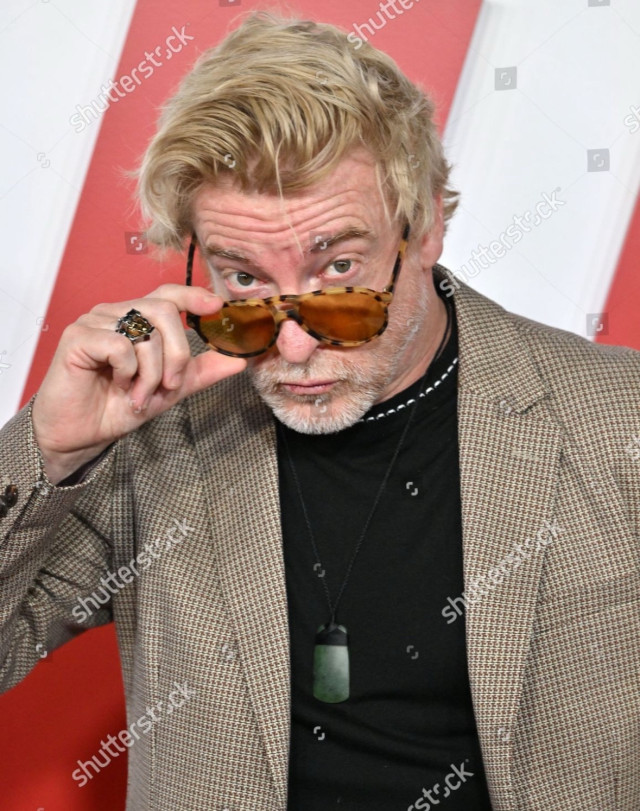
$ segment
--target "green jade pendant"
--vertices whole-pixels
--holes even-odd
[[[330,622],[325,625],[320,626],[316,635],[314,653],[313,678],[313,694],[316,699],[328,703],[338,703],[349,699],[349,655],[347,629],[343,626]]]

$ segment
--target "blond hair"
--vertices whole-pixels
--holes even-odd
[[[164,107],[155,133],[138,170],[138,195],[150,242],[179,250],[192,230],[192,201],[203,182],[215,183],[219,175],[233,173],[243,190],[276,191],[283,195],[308,188],[329,173],[352,149],[364,146],[373,157],[381,189],[395,219],[409,222],[417,236],[428,231],[434,221],[434,196],[442,195],[445,225],[457,206],[457,193],[447,186],[449,170],[433,118],[435,108],[430,98],[404,75],[390,57],[366,43],[352,44],[350,36],[331,25],[281,18],[267,12],[253,13],[216,47],[204,52]]]

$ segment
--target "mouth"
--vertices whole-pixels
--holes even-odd
[[[320,395],[329,392],[336,382],[337,381],[311,381],[304,384],[295,383],[297,384],[283,382],[281,385],[284,390],[291,394],[300,395]]]

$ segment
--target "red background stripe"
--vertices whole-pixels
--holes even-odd
[[[604,310],[608,318],[608,333],[598,337],[598,342],[627,346],[640,350],[640,318],[638,309],[640,302],[640,273],[639,269],[640,251],[640,198],[638,198],[612,284],[608,294]]]

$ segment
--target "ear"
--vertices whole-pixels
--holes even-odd
[[[434,198],[434,216],[433,223],[429,231],[421,237],[419,245],[420,264],[424,270],[430,272],[433,266],[438,260],[442,253],[443,248],[444,226],[443,208],[441,194]]]

